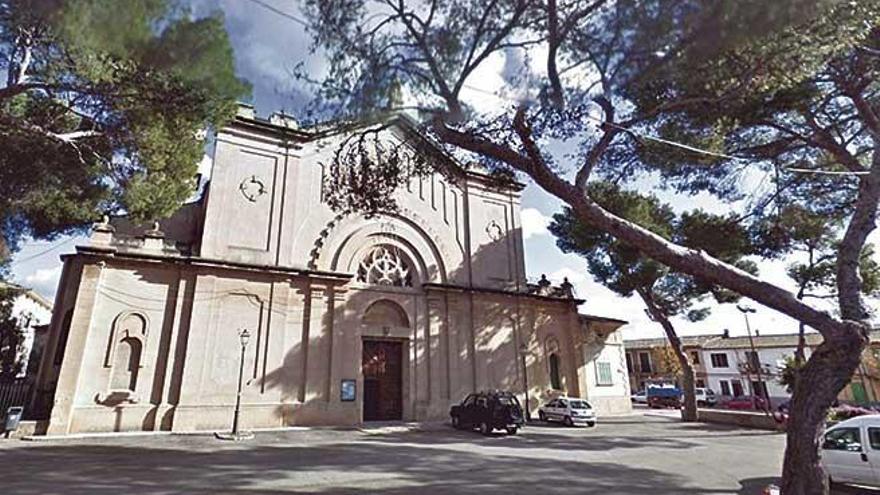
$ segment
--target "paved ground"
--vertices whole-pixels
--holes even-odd
[[[217,441],[207,436],[151,436],[79,439],[44,442],[0,441],[0,494],[237,493],[381,493],[402,494],[460,493],[669,494],[756,494],[779,474],[784,438],[780,434],[715,425],[682,424],[663,417],[637,415],[606,419],[595,429],[571,429],[555,426],[532,426],[512,438],[500,433],[490,438],[437,425],[424,431],[407,431],[399,427],[365,430],[311,430],[259,433],[254,441],[237,444]]]

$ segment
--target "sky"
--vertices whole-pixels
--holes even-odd
[[[190,0],[195,15],[200,16],[220,9],[224,14],[235,53],[238,73],[253,84],[253,102],[259,115],[265,116],[281,110],[293,115],[308,101],[309,93],[291,76],[298,64],[318,78],[325,67],[320,54],[309,53],[310,40],[302,25],[290,17],[302,18],[296,0]],[[523,194],[521,216],[526,258],[526,271],[532,280],[544,274],[557,283],[566,278],[574,285],[578,297],[586,300],[579,310],[583,313],[622,319],[630,322],[622,329],[626,338],[663,337],[662,329],[645,315],[643,303],[636,298],[621,298],[591,279],[584,260],[576,255],[561,253],[547,227],[553,214],[560,211],[561,203],[535,185],[530,183]],[[49,242],[26,242],[12,261],[12,275],[16,282],[33,288],[46,297],[53,299],[61,271],[60,254],[73,252],[75,245],[87,243],[85,237],[65,237]],[[461,97],[478,108],[488,109],[508,102],[487,95],[505,86],[505,73],[513,61],[500,56],[490,59],[471,76]],[[732,335],[744,335],[746,331],[743,315],[732,305],[714,305],[709,319],[696,323],[676,319],[676,327],[682,335],[719,334],[727,328]],[[797,321],[745,299],[742,303],[758,309],[750,318],[751,327],[764,334],[797,332]],[[730,212],[730,205],[721,204],[709,196],[686,197],[657,194],[679,211],[700,208],[716,213]],[[786,265],[794,259],[777,261],[759,261],[760,278],[791,290],[794,284],[785,276]],[[641,188],[656,189],[657,181],[647,178],[637,184]],[[210,171],[210,157],[206,157],[200,168],[206,177]],[[880,241],[879,233],[871,238]],[[757,179],[751,187],[759,187]]]

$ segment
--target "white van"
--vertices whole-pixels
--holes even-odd
[[[717,403],[716,393],[712,390],[707,388],[697,387],[695,390],[695,396],[698,407],[714,407]]]
[[[839,423],[830,428],[825,432],[820,453],[822,464],[832,483],[850,483],[880,487],[880,415],[866,415],[853,418]]]

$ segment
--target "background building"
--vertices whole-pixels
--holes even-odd
[[[633,339],[625,341],[627,365],[631,389],[635,391],[643,390],[648,384],[680,384],[680,366],[677,358],[667,339],[663,338]],[[701,387],[706,386],[706,371],[700,352],[702,344],[716,336],[711,335],[681,336],[684,350],[688,355],[694,368],[696,386]]]
[[[775,406],[789,399],[790,395],[780,381],[786,360],[794,357],[798,343],[798,334],[761,335],[757,330],[750,341],[748,336],[730,337],[726,331],[719,335],[703,335],[682,337],[686,350],[695,366],[697,387],[709,387],[723,400],[745,395],[757,395],[769,397],[771,404]],[[658,339],[638,339],[625,341],[627,359],[632,387],[641,390],[646,383],[662,382],[677,383],[679,368],[666,338]],[[860,404],[880,401],[880,330],[871,332],[869,345],[863,353],[862,363],[850,383],[840,394],[839,400]],[[808,359],[812,351],[823,340],[818,333],[806,333],[805,355]],[[645,363],[649,363],[651,371],[646,371]]]
[[[52,312],[52,304],[39,294],[30,289],[0,281],[0,288],[11,290],[15,294],[12,309],[12,317],[17,319],[24,336],[24,340],[16,359],[21,365],[20,370],[14,378],[23,378],[27,373],[29,368],[33,369],[39,360],[39,353],[42,347],[45,332],[50,321]]]

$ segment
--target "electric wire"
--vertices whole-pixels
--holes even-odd
[[[33,260],[50,253],[67,244],[74,241],[77,238],[72,236],[65,239],[63,239],[38,252],[19,259],[15,259],[8,265],[11,267]]]
[[[590,115],[585,116],[589,119],[607,125],[641,138],[685,150],[690,152],[729,160],[753,163],[763,161],[755,159],[727,154],[701,148],[637,131],[631,128],[601,119]],[[836,171],[795,167],[784,167],[783,169],[789,172],[822,175],[851,176],[869,175],[871,171]],[[248,0],[275,14],[295,22],[305,27],[309,26],[308,22],[294,15],[279,9],[261,0]],[[504,100],[519,103],[518,99],[480,88],[464,82],[463,87]]]
[[[304,20],[287,12],[281,10],[267,3],[262,0],[247,0],[262,7],[278,15],[298,23],[305,27],[308,27],[308,23]]]

